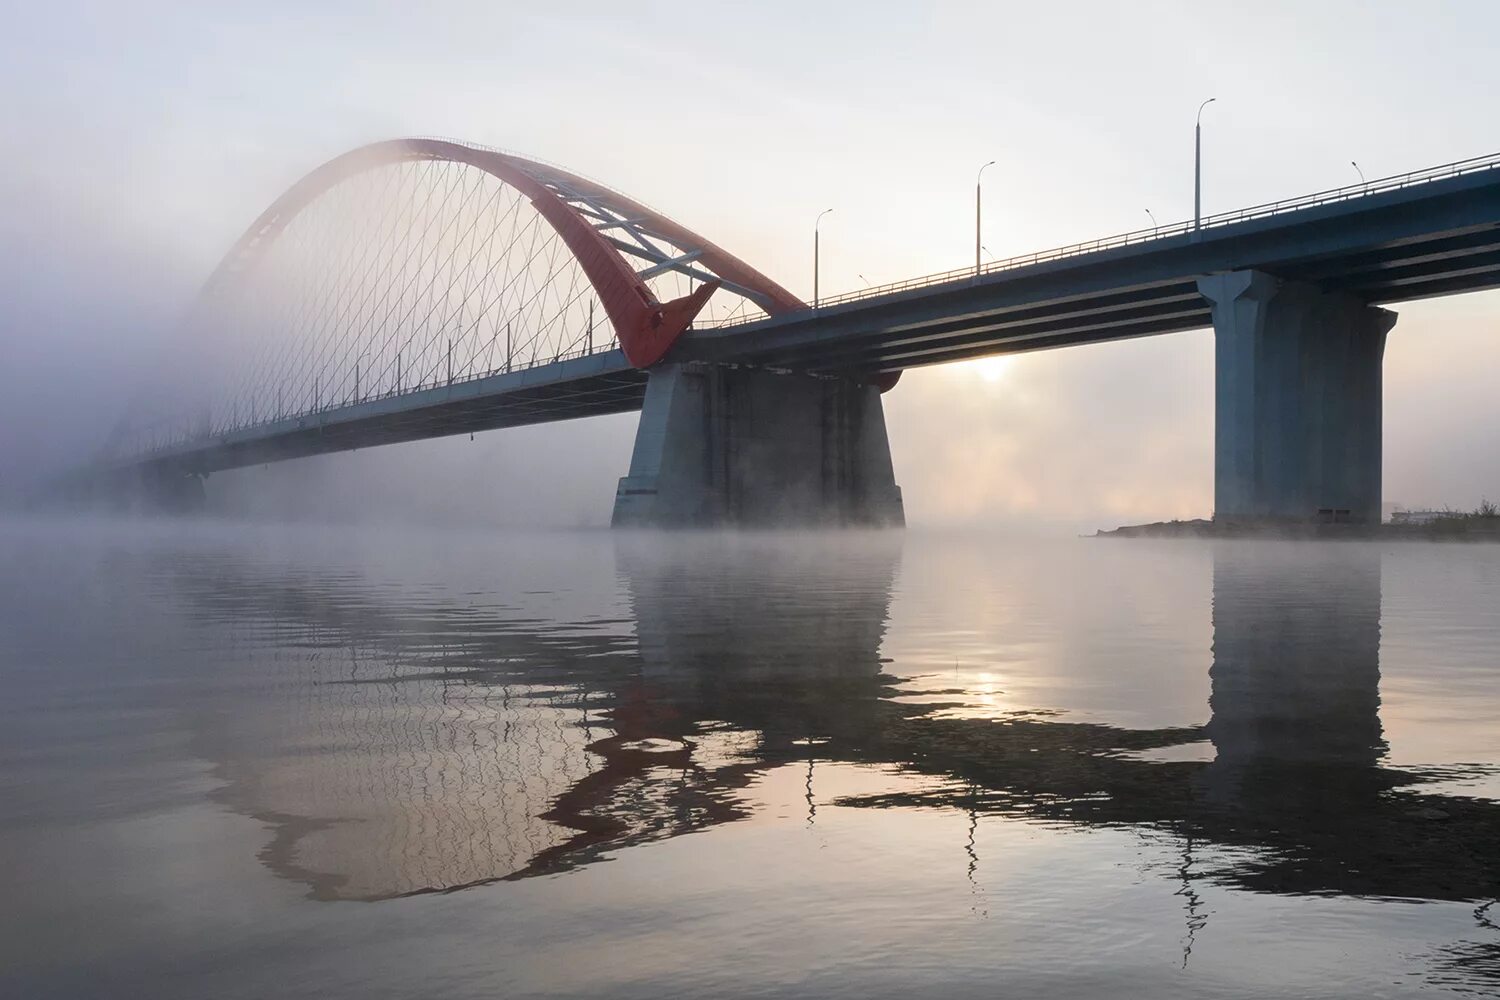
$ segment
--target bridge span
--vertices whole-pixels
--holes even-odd
[[[136,494],[170,506],[192,505],[211,472],[352,448],[643,409],[634,454],[616,493],[616,524],[901,523],[902,508],[887,445],[881,396],[908,367],[1213,327],[1216,341],[1216,518],[1375,521],[1380,517],[1381,355],[1396,315],[1381,306],[1500,286],[1500,154],[1326,192],[945,273],[806,304],[747,264],[643,204],[563,169],[476,145],[412,138],[363,147],[317,168],[262,214],[220,264],[184,323],[175,364],[120,424],[105,454],[64,482],[73,494]]]

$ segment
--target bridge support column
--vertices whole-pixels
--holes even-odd
[[[1382,407],[1382,360],[1386,335],[1397,319],[1392,311],[1372,307],[1353,296],[1281,280],[1262,272],[1244,271],[1201,278],[1197,286],[1212,306],[1216,357],[1215,520],[1346,521],[1378,525],[1381,515]]]
[[[759,526],[902,526],[904,519],[900,490],[895,484],[879,388],[856,381],[697,363],[663,365],[651,371],[628,476],[620,480],[613,515],[614,526],[674,527]]]
[[[167,469],[140,470],[134,477],[123,498],[130,509],[144,514],[180,515],[201,513],[207,504],[203,476]]]

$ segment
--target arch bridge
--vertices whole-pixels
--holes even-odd
[[[629,466],[615,497],[616,524],[900,524],[904,518],[887,442],[881,397],[906,367],[1209,327],[1216,333],[1216,516],[1232,518],[1378,520],[1380,505],[1380,363],[1393,302],[1500,286],[1500,156],[1484,157],[1262,206],[935,275],[808,304],[733,254],[636,200],[563,168],[474,144],[431,137],[376,142],[334,158],[299,180],[257,218],[214,270],[174,337],[171,362],[141,392],[97,459],[59,484],[71,495],[145,498],[158,506],[193,506],[204,478],[216,471],[353,448],[638,409],[643,412]]]

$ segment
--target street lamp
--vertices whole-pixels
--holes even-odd
[[[1149,208],[1143,209],[1150,219],[1154,230],[1159,228],[1159,224],[1154,215]]]
[[[1200,103],[1195,126],[1195,159],[1194,226],[1195,230],[1201,228],[1201,118],[1204,108],[1210,103],[1216,102],[1216,98],[1210,98]]]
[[[1351,164],[1360,177],[1362,186],[1368,187],[1368,183],[1361,169],[1356,161],[1351,160]]]
[[[981,223],[982,211],[981,182],[983,173],[990,165],[995,165],[996,161],[992,160],[980,167],[976,177],[975,254],[975,274],[977,278],[981,268]]]
[[[814,267],[814,298],[813,307],[818,309],[819,301],[819,273],[820,241],[819,228],[822,217],[833,211],[831,207],[818,214],[815,224]]]

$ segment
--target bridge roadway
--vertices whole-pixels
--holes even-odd
[[[156,466],[202,474],[309,456],[466,433],[640,410],[649,372],[632,367],[620,350],[611,348],[517,371],[418,387],[315,412],[235,429],[207,438],[191,439],[152,450],[142,459],[123,461],[119,469]]]
[[[1500,158],[1484,158],[1470,171],[1429,180],[1380,182],[1215,217],[1197,231],[1190,223],[1070,248],[980,274],[963,270],[905,289],[826,303],[819,310],[743,326],[689,333],[680,344],[677,356],[822,371],[895,372],[910,367],[1205,328],[1211,325],[1210,305],[1197,288],[1197,278],[1209,274],[1251,270],[1312,284],[1328,292],[1348,292],[1375,306],[1500,286]]]
[[[1125,339],[1210,327],[1212,312],[1196,281],[1205,274],[1252,270],[1353,294],[1371,304],[1388,304],[1500,286],[1500,155],[1208,218],[1200,229],[1181,223],[992,264],[976,275],[971,268],[828,300],[817,310],[687,332],[668,360],[726,362],[816,372],[869,375],[981,357]],[[619,350],[607,350],[509,373],[425,387],[163,447],[126,463],[206,473],[290,458],[468,432],[638,410],[645,395],[647,372],[632,368]]]

